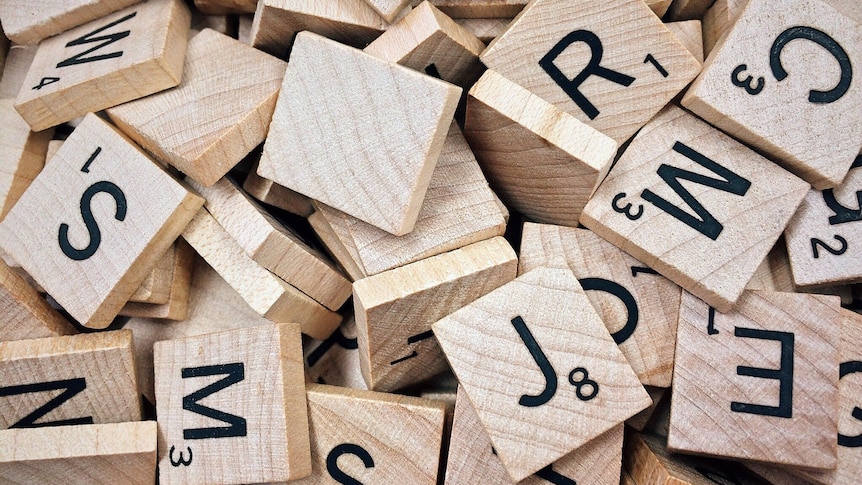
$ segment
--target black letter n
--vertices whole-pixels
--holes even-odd
[[[83,57],[89,54],[129,36],[131,31],[126,31],[94,37],[96,35],[110,28],[120,24],[134,17],[137,12],[134,12],[126,16],[73,40],[66,44],[66,48],[70,47],[101,42],[101,43],[85,51],[71,57],[57,64],[57,68],[120,57],[123,55],[123,51],[115,52],[87,57]]]
[[[247,424],[244,418],[202,405],[197,402],[244,379],[244,363],[233,363],[190,368],[183,368],[181,372],[182,378],[200,377],[227,374],[225,377],[199,390],[183,397],[183,409],[230,424],[229,426],[204,428],[184,429],[183,434],[184,439],[202,439],[247,436]]]

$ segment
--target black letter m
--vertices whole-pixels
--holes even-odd
[[[87,50],[58,63],[56,67],[59,68],[79,64],[120,57],[123,55],[123,51],[115,52],[87,57],[83,57],[89,54],[129,36],[131,31],[126,31],[94,37],[96,35],[110,28],[120,24],[134,17],[137,12],[134,12],[126,16],[73,40],[66,44],[66,48],[70,47],[101,42],[101,43]]]
[[[184,439],[202,439],[247,436],[247,424],[244,418],[202,405],[197,402],[244,379],[244,363],[239,363],[215,365],[191,368],[183,368],[181,372],[182,378],[200,377],[226,374],[225,377],[199,390],[183,397],[183,409],[230,424],[229,426],[204,428],[184,429],[183,434]]]

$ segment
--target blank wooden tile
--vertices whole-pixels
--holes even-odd
[[[588,230],[557,226],[526,223],[523,228],[519,266],[519,273],[525,273],[535,268],[546,267],[570,269],[586,291],[587,296],[642,383],[649,386],[670,387],[672,375],[681,288],[640,262]]]
[[[283,481],[299,478],[310,473],[308,422],[299,325],[294,324],[273,324],[159,342],[154,347],[156,406],[159,422],[159,475],[161,483],[215,483],[232,484]]]
[[[797,286],[805,287],[855,283],[862,281],[862,258],[857,257],[862,239],[862,160],[861,155],[839,187],[822,191],[810,190],[786,229],[785,238],[794,282]]]
[[[477,414],[463,391],[459,391],[455,407],[452,434],[450,438],[445,484],[452,485],[474,483],[481,483],[489,485],[510,485],[514,484],[497,456]],[[619,485],[620,479],[624,425],[620,424],[533,475],[518,483],[522,485],[532,485],[584,483],[599,485]]]
[[[251,33],[251,45],[270,54],[286,59],[291,51],[296,34],[306,30],[358,48],[365,46],[387,29],[387,22],[364,0],[336,0],[324,4],[316,0],[258,0]]]
[[[673,0],[667,13],[669,19],[673,21],[684,21],[696,19],[701,19],[708,8],[712,5],[715,0]]]
[[[665,23],[665,25],[697,60],[703,64],[704,58],[702,24],[698,17],[698,19]]]
[[[412,230],[449,127],[460,93],[460,88],[404,67],[392,64],[307,31],[298,35],[258,170],[259,175],[349,214],[395,235],[404,235]],[[341,75],[345,70],[363,73],[359,78]]]
[[[161,167],[100,118],[90,114],[75,130],[0,225],[0,246],[32,276],[74,318],[87,327],[99,329],[107,326],[203,203],[203,199],[194,194],[164,171]]]
[[[423,2],[364,49],[365,52],[387,61],[396,63],[458,85],[466,89],[478,79],[483,69],[478,57],[485,47],[484,43],[428,2]]]
[[[324,205],[318,204],[319,209],[308,216],[308,221],[318,238],[352,282],[367,276],[364,270],[359,263],[359,256],[353,243],[353,239],[347,228],[330,224],[329,220],[323,213],[328,210]],[[341,212],[334,209],[328,208],[331,213],[336,215]],[[330,219],[335,220],[333,215]],[[340,232],[335,232],[340,229]]]
[[[52,307],[48,303],[45,299],[5,262],[0,261],[0,312],[3,316],[3,323],[0,327],[0,341],[5,341],[52,337],[77,333],[74,327]]]
[[[151,271],[145,278],[138,288],[129,299],[130,302],[135,302],[161,304],[168,302],[171,284],[173,279],[174,245],[171,245],[160,257]]]
[[[205,29],[190,40],[180,84],[172,89],[109,109],[108,114],[119,127],[142,146],[204,186],[211,186],[224,175],[265,139],[286,67],[286,63],[211,29]]]
[[[257,4],[257,0],[194,0],[195,7],[200,11],[209,15],[218,15],[244,13],[254,13]]]
[[[124,316],[166,319],[180,321],[186,320],[189,312],[189,297],[192,273],[195,256],[194,250],[181,237],[175,244],[175,249],[172,254],[171,267],[172,278],[168,293],[167,301],[162,304],[128,302],[119,313]]]
[[[518,481],[538,471],[649,406],[651,401],[573,275],[568,270],[539,268],[525,274],[435,323],[433,331],[461,385],[473,404],[500,458],[512,479]]]
[[[430,0],[430,3],[451,17],[456,18],[511,18],[517,16],[528,2],[527,0]]]
[[[294,322],[302,324],[302,333],[317,338],[325,338],[337,327],[341,320],[340,315],[331,311],[252,260],[204,207],[185,230],[183,236],[195,250],[202,257],[229,283],[258,314],[274,322]]]
[[[388,392],[422,381],[448,369],[446,359],[433,337],[431,325],[444,317],[515,278],[519,259],[505,238],[496,237],[356,281],[353,285],[353,297],[362,372],[369,389]]]
[[[756,479],[738,465],[727,462],[705,458],[673,454],[667,451],[664,439],[658,436],[646,434],[631,433],[626,436],[626,442],[623,453],[624,467],[636,484],[673,485],[710,485],[730,483],[741,485],[767,485],[764,481]]]
[[[373,8],[382,18],[388,22],[393,22],[401,15],[405,8],[409,6],[411,2],[410,0],[365,0],[367,4]]]
[[[2,17],[4,34],[16,43],[28,45],[37,43],[44,38],[52,36],[86,23],[106,16],[116,11],[134,4],[137,0],[49,0],[37,2],[30,2],[26,0],[7,0],[0,5],[0,17]]]
[[[530,3],[504,34],[491,43],[480,57],[486,66],[621,143],[627,139],[649,120],[700,72],[701,66],[644,3],[627,0],[613,0],[601,2],[582,0],[561,3],[553,0],[541,0]]]
[[[227,179],[222,179],[209,188],[191,181],[191,186],[207,199],[206,206],[208,211],[250,258],[277,276],[331,310],[338,310],[351,294],[351,284],[326,256],[310,247],[287,227],[268,214],[233,182]]]
[[[311,201],[303,195],[279,185],[272,181],[259,176],[257,173],[257,164],[255,164],[247,176],[243,184],[243,190],[256,199],[267,204],[297,215],[304,217],[310,216],[314,211]]]
[[[490,43],[492,40],[503,33],[511,22],[513,18],[454,18],[455,22],[475,36],[481,41],[486,44]]]
[[[30,429],[13,429],[0,431],[0,479],[5,483],[29,483],[52,484],[77,483],[107,483],[127,485],[143,485],[155,483],[156,477],[157,425],[155,421],[83,425]]]
[[[751,0],[711,57],[710,61],[683,98],[683,105],[720,129],[766,153],[778,163],[820,189],[836,186],[843,180],[862,145],[862,82],[851,73],[852,65],[862,65],[862,35],[856,22],[832,8],[825,0],[793,0],[783,3],[780,19],[775,17],[775,5],[767,0]],[[822,73],[820,81],[804,73]]]
[[[3,378],[0,388],[0,429],[136,421],[141,419],[140,399],[137,389],[132,346],[132,333],[126,329],[117,331],[4,342],[0,342],[0,374]]]
[[[310,340],[303,346],[304,352],[306,382],[311,383],[325,384],[356,389],[367,389],[360,367],[360,360],[355,317],[351,316],[345,318],[341,325],[328,337],[324,340]]]
[[[152,0],[130,7],[45,40],[41,43],[14,105],[34,131],[38,131],[85,115],[176,86],[180,82],[191,15],[184,2],[177,0]]]
[[[14,99],[18,94],[22,87],[26,76],[38,50],[38,46],[34,45],[28,46],[12,44],[9,49],[3,71],[2,79],[0,77],[0,98],[10,98]]]
[[[673,0],[645,0],[645,2],[650,8],[659,18],[663,17],[669,8]]]
[[[702,21],[704,50],[705,56],[709,55],[718,41],[731,27],[748,0],[716,0],[703,16]]]
[[[467,113],[465,123],[465,135],[491,185],[507,205],[525,215],[527,219],[538,222],[575,226],[587,201],[610,166],[617,151],[616,142],[492,70],[487,70],[469,91]]]
[[[504,234],[508,212],[498,202],[458,127],[453,123],[450,128],[412,232],[398,237],[378,228],[323,205],[319,205],[319,212],[331,226],[348,253],[356,253],[351,257],[364,275],[372,275],[476,242]]]
[[[684,288],[723,312],[731,308],[748,281],[777,239],[808,190],[808,185],[739,143],[679,108],[668,106],[637,135],[583,211],[581,223]]]
[[[0,221],[4,217],[34,179],[42,169],[45,163],[49,141],[53,135],[54,129],[49,129],[38,132],[32,132],[30,128],[13,107],[14,99],[0,99],[0,122],[4,127],[0,134],[0,148],[4,154],[0,166]]]
[[[840,346],[840,330],[846,317],[841,314],[838,298],[831,296],[752,291],[744,293],[735,310],[726,314],[716,313],[707,304],[684,292],[680,310],[668,446],[672,450],[812,468],[834,468],[836,464],[837,401],[838,397],[836,368]]]
[[[312,384],[308,388],[308,406],[311,440],[312,476],[295,482],[300,485],[332,483],[406,483],[420,485],[436,485],[445,413],[445,403],[413,397]]]

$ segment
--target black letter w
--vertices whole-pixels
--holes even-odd
[[[110,28],[120,24],[134,17],[137,12],[134,12],[126,16],[73,40],[66,44],[66,48],[70,47],[101,42],[101,43],[87,50],[58,63],[56,67],[59,68],[79,64],[119,57],[123,56],[123,51],[114,52],[107,54],[96,55],[91,57],[83,57],[89,54],[129,36],[131,31],[127,31],[95,37],[92,37]]]
[[[183,398],[183,409],[227,423],[230,426],[204,428],[184,429],[183,433],[184,439],[202,439],[247,436],[247,424],[244,418],[211,408],[197,403],[202,399],[244,379],[244,363],[239,363],[215,365],[191,368],[183,368],[181,372],[182,378],[200,377],[227,374],[225,377]]]

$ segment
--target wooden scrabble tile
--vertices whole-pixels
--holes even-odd
[[[819,189],[834,187],[843,181],[862,144],[862,81],[852,75],[852,65],[862,65],[862,35],[856,22],[832,8],[825,0],[791,0],[782,4],[782,16],[775,18],[775,5],[767,0],[751,0],[710,57],[710,61],[683,98],[683,105],[720,129],[767,154],[775,161]],[[805,73],[822,73],[823,80],[817,81]]]
[[[722,315],[690,294],[684,292],[680,310],[668,446],[671,450],[811,468],[834,468],[836,464],[837,403],[838,397],[836,368],[840,346],[840,329],[846,317],[840,313],[839,299],[833,296],[751,291],[743,294],[735,310]]]
[[[324,245],[347,276],[353,281],[366,277],[365,269],[360,266],[358,253],[353,243],[353,239],[347,227],[333,226],[323,214],[326,206],[320,205],[320,210],[313,212],[307,219],[318,238]],[[341,212],[330,208],[333,214],[337,214]]]
[[[698,61],[702,64],[704,60],[704,50],[703,43],[702,22],[698,19],[693,20],[681,21],[665,23],[665,25]]]
[[[203,203],[203,199],[192,193],[99,117],[91,114],[85,118],[0,224],[0,246],[28,272],[74,318],[89,328],[105,328],[117,314],[161,256],[173,242]]]
[[[667,388],[649,386],[645,386],[645,389],[649,395],[652,402],[650,406],[636,415],[626,421],[626,425],[631,428],[638,431],[643,431],[650,420],[657,410],[660,403],[668,390]]]
[[[862,24],[862,12],[859,8],[858,2],[854,0],[827,0],[828,3],[834,8],[843,14],[853,19],[858,23]]]
[[[522,213],[531,221],[575,226],[588,199],[609,168],[617,150],[617,143],[608,137],[492,70],[487,70],[469,91],[465,128],[465,135],[491,185],[508,206]]]
[[[515,485],[497,456],[477,414],[464,392],[460,389],[455,406],[452,434],[450,439],[445,483],[449,485],[473,483],[481,483],[489,485]],[[522,485],[545,485],[550,482],[556,484],[586,483],[598,485],[619,485],[620,479],[624,427],[621,423],[569,454],[518,483]]]
[[[571,269],[622,352],[642,383],[647,386],[670,387],[672,378],[679,304],[682,291],[679,287],[640,262],[588,230],[548,225],[525,223],[523,227],[519,266],[519,275],[540,267]]]
[[[167,302],[170,294],[170,290],[173,277],[174,249],[174,245],[171,245],[162,255],[157,261],[154,267],[151,271],[144,279],[141,284],[128,300],[130,302],[148,303],[157,304],[163,304]]]
[[[434,171],[413,231],[403,236],[396,237],[387,232],[321,204],[317,213],[324,217],[362,274],[369,276],[476,242],[502,235],[505,229],[508,212],[497,200],[458,127],[453,122]]]
[[[272,322],[258,315],[228,283],[202,259],[195,256],[189,298],[187,318],[181,321],[171,321],[158,318],[144,317],[134,317],[129,319],[124,328],[131,330],[134,336],[135,356],[139,390],[151,403],[155,403],[153,357],[153,347],[155,342],[194,336],[239,328],[244,328],[262,325],[270,325]]]
[[[722,312],[728,311],[740,295],[749,279],[770,250],[808,190],[808,185],[739,143],[679,108],[669,105],[637,135],[583,211],[581,223]]]
[[[538,471],[649,406],[651,401],[573,275],[569,270],[539,268],[521,276],[435,323],[432,329],[460,383],[475,408],[501,460],[513,481],[519,481]]]
[[[528,0],[431,0],[429,2],[452,18],[512,18],[519,14],[528,2]]]
[[[341,320],[340,315],[329,310],[311,298],[255,262],[246,253],[204,207],[185,230],[183,236],[196,252],[228,282],[258,314],[274,322],[295,322],[301,324],[303,333],[316,338],[326,338],[337,327]]]
[[[502,34],[506,30],[513,19],[511,18],[480,18],[476,19],[470,18],[455,18],[454,21],[459,25],[476,37],[482,42],[486,44],[490,43],[493,39]]]
[[[151,0],[128,8],[42,41],[16,100],[15,107],[35,132],[85,115],[176,86],[182,74],[191,14],[182,0]]]
[[[468,89],[479,77],[484,68],[479,61],[479,55],[486,46],[477,37],[456,23],[427,1],[422,3],[365,48],[364,51],[381,59],[403,65]]]
[[[790,469],[773,465],[764,464],[749,462],[745,462],[744,466],[757,477],[761,478],[767,482],[774,485],[812,485],[809,481],[791,474]]]
[[[331,310],[338,310],[351,294],[351,284],[329,260],[326,256],[310,247],[287,227],[268,214],[233,182],[225,178],[208,188],[194,182],[189,183],[206,198],[206,209],[250,258],[285,281]]]
[[[304,346],[305,374],[307,383],[325,384],[356,389],[367,389],[360,367],[360,358],[355,317],[351,316],[345,318],[341,325],[328,337],[324,340],[311,340]]]
[[[13,429],[0,431],[0,481],[7,483],[35,483],[50,484],[73,483],[106,483],[130,485],[144,485],[154,483],[156,479],[157,423],[153,421],[50,427],[31,429]]]
[[[357,48],[365,46],[387,29],[387,22],[364,0],[336,0],[326,3],[322,3],[316,0],[258,0],[257,9],[255,13],[251,32],[252,46],[278,57],[286,59],[291,52],[294,40],[299,32],[306,30]]]
[[[154,318],[182,321],[188,318],[190,286],[195,256],[194,249],[180,237],[175,244],[170,263],[171,267],[170,271],[172,275],[166,302],[162,304],[127,302],[120,312],[122,316]]]
[[[673,0],[667,13],[669,19],[673,21],[683,21],[697,19],[701,19],[709,7],[711,7],[715,0]]]
[[[704,52],[707,57],[710,54],[720,38],[729,30],[743,8],[747,4],[748,0],[715,0],[714,4],[707,10],[702,19]]]
[[[24,80],[36,54],[38,47],[13,44],[9,50],[3,70],[3,74],[0,80],[0,98],[10,98],[14,99],[18,94],[24,84]]]
[[[460,95],[460,88],[404,67],[390,63],[307,31],[298,35],[258,169],[260,175],[398,236],[408,233],[414,226]],[[345,70],[363,72],[359,79],[337,73]]]
[[[0,374],[3,378],[0,388],[0,429],[136,421],[141,419],[140,398],[137,390],[132,347],[132,333],[127,330],[4,342],[0,342]]]
[[[647,434],[629,433],[626,437],[623,453],[624,469],[629,473],[636,484],[673,485],[707,485],[724,484],[747,485],[767,485],[762,481],[752,476],[740,466],[732,463],[713,459],[673,454],[668,452],[665,441],[662,437]]]
[[[862,259],[853,255],[858,253],[857,244],[862,243],[862,177],[862,156],[859,156],[844,181],[836,189],[810,190],[784,232],[794,282],[797,286],[805,287],[862,282]]]
[[[518,257],[504,238],[498,236],[356,281],[353,285],[353,298],[362,373],[369,390],[389,392],[422,381],[448,369],[446,359],[433,337],[431,325],[444,317],[515,278],[517,274]]]
[[[0,122],[4,128],[0,132],[0,148],[4,154],[0,166],[0,221],[5,216],[44,166],[49,142],[55,130],[49,129],[39,132],[32,132],[27,124],[13,108],[14,100],[10,99],[0,98]]]
[[[365,0],[367,4],[373,8],[383,19],[390,23],[394,22],[410,4],[412,0]]]
[[[311,471],[307,414],[300,331],[298,324],[287,323],[259,326],[159,342],[154,347],[156,407],[159,423],[159,474],[161,483],[216,483],[231,484],[285,481],[305,476]]]
[[[142,146],[204,186],[211,186],[222,177],[265,139],[286,67],[286,63],[211,29],[205,29],[190,40],[181,82],[176,88],[123,104],[108,110],[109,116],[120,128]]]
[[[195,7],[203,13],[210,15],[219,15],[245,13],[254,13],[257,5],[257,0],[194,0]]]
[[[256,163],[248,174],[243,184],[243,190],[256,199],[267,204],[297,215],[308,218],[314,211],[310,199],[294,191],[279,185],[272,181],[259,176],[257,173],[257,163]]]
[[[862,391],[862,356],[862,316],[844,309],[840,310],[846,317],[841,328],[842,345],[840,353],[839,382],[837,468],[832,471],[817,473],[801,471],[800,475],[818,484],[831,485],[850,485],[857,483],[862,473],[862,408],[860,400]]]
[[[312,476],[295,482],[299,485],[323,483],[406,483],[420,485],[435,485],[437,477],[445,414],[445,403],[412,397],[314,384],[309,384],[307,390],[312,462]]]
[[[64,140],[49,140],[48,145],[46,156],[46,162],[50,160],[57,152],[64,142]]]
[[[77,333],[74,327],[53,308],[49,304],[45,299],[5,262],[0,261],[0,315],[3,315],[3,323],[0,327],[0,341],[19,340],[52,337]]]
[[[5,36],[17,43],[28,45],[35,44],[44,38],[52,36],[86,23],[106,16],[116,11],[134,4],[138,0],[51,0],[33,3],[25,0],[10,0],[0,3],[0,16],[3,20],[3,28]]]
[[[601,2],[581,0],[560,3],[553,0],[538,0],[528,5],[504,34],[493,41],[480,57],[486,66],[622,144],[662,108],[700,72],[701,66],[697,61],[642,1],[612,0]]]
[[[650,8],[659,18],[663,17],[669,8],[673,0],[645,0],[645,2]]]

